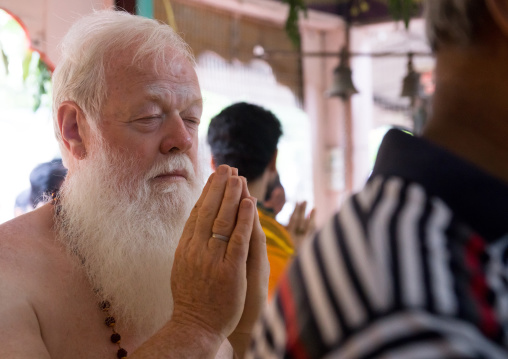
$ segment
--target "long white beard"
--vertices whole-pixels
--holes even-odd
[[[170,277],[175,251],[185,223],[202,187],[201,177],[195,174],[191,161],[186,155],[174,155],[166,162],[156,164],[148,174],[138,174],[131,170],[135,164],[135,160],[129,160],[118,154],[114,154],[102,145],[98,145],[98,151],[89,154],[88,158],[80,161],[79,168],[69,175],[60,191],[60,211],[56,219],[56,228],[60,238],[72,254],[77,256],[100,300],[110,300],[112,311],[120,325],[130,326],[139,333],[151,334],[160,329],[171,316],[173,305],[170,283]],[[165,185],[150,185],[149,178],[177,169],[186,169],[189,176],[187,181]]]

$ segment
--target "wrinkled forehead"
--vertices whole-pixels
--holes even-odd
[[[190,54],[185,52],[181,49],[163,44],[160,46],[144,46],[138,43],[132,43],[125,47],[112,47],[104,56],[104,60],[106,75],[115,73],[115,70],[124,70],[132,73],[150,71],[157,73],[164,73],[176,75],[181,71],[183,66],[189,66],[194,67],[195,63]]]
[[[144,94],[147,99],[152,100],[156,102],[162,102],[167,98],[175,95],[182,99],[183,103],[193,103],[202,106],[202,100],[199,89],[195,82],[188,81],[186,82],[173,83],[172,86],[162,86],[156,83],[151,85],[146,86],[143,90]]]
[[[138,44],[133,44],[127,48],[114,50],[105,56],[105,65],[106,77],[132,76],[148,74],[152,73],[157,75],[174,77],[178,77],[185,70],[194,72],[194,61],[188,57],[188,55],[177,49],[167,46],[143,48]]]
[[[192,62],[188,58],[181,54],[176,54],[169,48],[155,56],[140,57],[132,50],[121,54],[121,56],[112,57],[105,68],[106,72],[106,84],[108,96],[119,91],[138,91],[149,92],[155,97],[163,94],[168,91],[181,94],[185,97],[200,96],[200,90],[197,75]]]

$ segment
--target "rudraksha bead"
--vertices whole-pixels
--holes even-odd
[[[121,339],[121,338],[120,334],[116,333],[115,333],[111,335],[111,341],[116,344],[120,343]]]
[[[108,311],[110,309],[110,305],[111,306],[109,301],[103,301],[101,302],[100,302],[99,306],[102,311]]]
[[[117,351],[117,358],[122,359],[122,358],[126,358],[128,353],[125,349],[121,348]]]
[[[105,319],[105,324],[109,327],[114,327],[116,323],[116,321],[114,317],[113,317],[110,316]]]

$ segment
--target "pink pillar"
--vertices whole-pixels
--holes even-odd
[[[344,195],[348,193],[351,187],[351,145],[347,140],[350,136],[351,113],[350,107],[339,98],[328,98],[325,93],[332,85],[334,68],[338,65],[340,59],[333,57],[316,57],[304,56],[302,60],[303,66],[304,90],[304,108],[312,123],[313,169],[314,189],[317,225],[321,226],[339,207]],[[337,17],[326,16],[326,21],[309,21],[303,20],[300,27],[302,35],[302,52],[339,52],[345,41],[345,29],[344,22]]]

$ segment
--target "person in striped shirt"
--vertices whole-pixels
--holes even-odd
[[[427,36],[436,55],[436,84],[432,114],[421,138],[396,130],[389,131],[382,142],[373,172],[364,189],[347,200],[341,209],[303,249],[283,277],[273,300],[257,323],[247,358],[508,358],[508,54],[508,0],[426,0]]]

